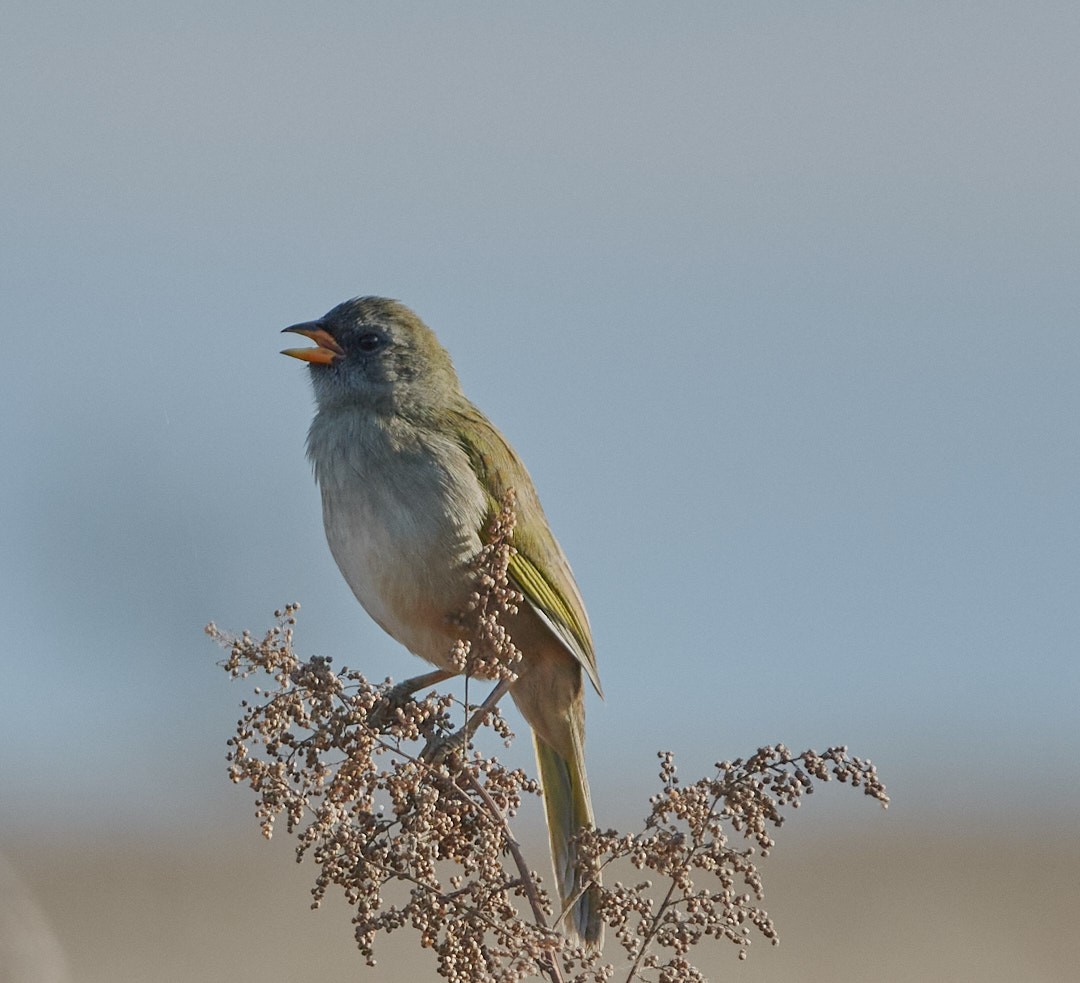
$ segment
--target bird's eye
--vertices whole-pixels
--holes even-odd
[[[360,351],[367,353],[371,353],[376,351],[384,345],[385,339],[383,335],[377,332],[369,331],[361,334],[357,340],[357,346]]]

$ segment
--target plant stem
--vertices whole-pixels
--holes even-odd
[[[548,928],[547,923],[536,892],[536,887],[518,843],[504,815],[471,768],[465,767],[462,772],[472,788],[479,796],[493,816],[497,818],[502,828],[505,843],[518,869],[522,884],[536,923],[542,928]],[[564,983],[564,979],[555,953],[550,953],[547,965],[541,968],[553,983]]]

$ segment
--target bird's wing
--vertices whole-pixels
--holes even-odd
[[[479,410],[470,404],[456,411],[456,435],[488,497],[490,515],[499,508],[508,490],[513,488],[517,498],[517,522],[510,541],[515,551],[509,562],[509,574],[530,605],[582,666],[598,692],[602,694],[587,614],[567,559],[551,532],[530,476],[501,434]]]

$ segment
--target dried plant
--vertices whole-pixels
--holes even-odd
[[[335,884],[351,907],[357,946],[372,966],[377,937],[409,926],[434,953],[439,976],[460,983],[510,983],[539,976],[555,983],[598,983],[616,978],[615,968],[599,954],[570,943],[556,928],[559,918],[542,878],[529,867],[511,825],[525,797],[539,795],[539,784],[520,769],[510,769],[471,743],[486,730],[507,746],[513,737],[497,706],[486,701],[479,709],[436,691],[414,697],[408,685],[374,684],[354,669],[334,669],[329,658],[300,659],[292,647],[298,604],[276,612],[276,624],[261,637],[229,634],[210,624],[206,631],[229,651],[222,665],[235,679],[264,674],[272,681],[242,703],[243,714],[229,743],[229,777],[254,789],[262,832],[269,839],[280,816],[297,839],[297,860],[310,856],[319,867],[312,893],[315,908]],[[687,957],[705,939],[728,940],[744,959],[754,931],[775,944],[778,935],[762,904],[764,887],[754,858],[768,854],[784,807],[796,808],[818,781],[846,781],[887,806],[888,798],[873,766],[839,747],[795,754],[778,744],[741,759],[717,763],[715,775],[682,785],[671,752],[660,753],[661,792],[654,797],[643,831],[633,834],[584,829],[577,839],[583,883],[600,882],[600,872],[618,860],[651,873],[656,881],[600,887],[601,916],[623,951],[619,979],[676,983],[705,980]],[[470,636],[455,649],[463,673],[512,683],[517,654],[499,619],[522,600],[506,576],[514,514],[512,499],[505,503],[475,564],[477,590],[461,621]],[[392,886],[405,886],[404,903],[386,897]]]

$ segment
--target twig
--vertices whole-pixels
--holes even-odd
[[[471,769],[467,767],[462,770],[473,790],[478,794],[486,806],[502,827],[504,841],[518,869],[522,886],[536,922],[542,928],[547,929],[548,925],[537,894],[534,882],[519,845],[503,813]],[[564,983],[564,979],[555,954],[551,952],[548,959],[548,965],[542,968],[554,983]]]

